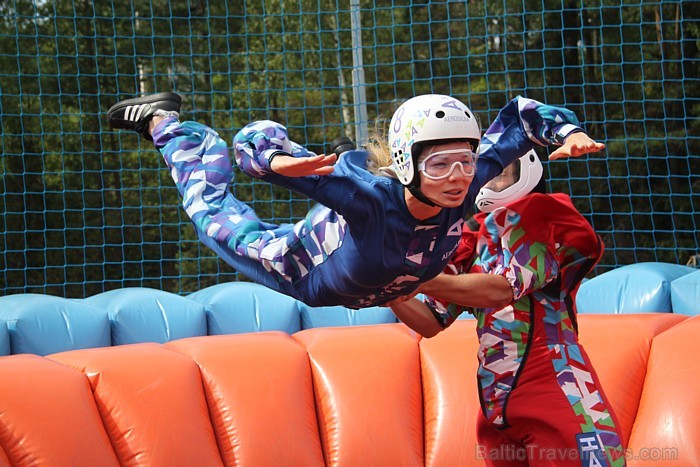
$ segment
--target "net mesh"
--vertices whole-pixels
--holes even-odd
[[[219,282],[242,279],[197,240],[165,166],[150,143],[129,132],[114,132],[107,126],[106,111],[116,101],[144,93],[174,91],[183,96],[182,118],[209,124],[230,142],[236,131],[251,120],[270,119],[286,124],[293,139],[320,153],[338,136],[360,138],[359,129],[383,125],[403,99],[432,91],[458,96],[488,124],[511,97],[522,95],[573,110],[592,137],[607,144],[606,152],[579,160],[547,163],[549,189],[566,192],[605,240],[606,252],[594,274],[635,262],[658,261],[683,264],[700,251],[699,180],[700,166],[698,48],[700,33],[698,2],[642,0],[634,2],[525,0],[416,2],[408,0],[246,0],[227,2],[145,0],[141,2],[59,2],[17,0],[0,3],[0,145],[0,293],[44,293],[79,298],[119,287],[151,287],[184,294]],[[238,198],[250,202],[264,220],[278,223],[298,221],[310,207],[308,199],[251,179],[237,171],[232,189]]]

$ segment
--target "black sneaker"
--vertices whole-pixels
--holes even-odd
[[[152,137],[148,132],[148,124],[157,111],[163,111],[164,116],[171,115],[177,115],[180,109],[181,101],[181,97],[177,94],[169,92],[164,92],[120,101],[111,107],[108,111],[108,121],[111,128],[132,130],[142,134],[145,139],[152,141]]]

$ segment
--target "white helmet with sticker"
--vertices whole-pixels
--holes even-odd
[[[391,151],[393,171],[402,184],[408,186],[417,182],[417,159],[423,147],[430,143],[438,143],[457,140],[467,140],[471,142],[475,153],[481,137],[481,130],[478,118],[464,103],[454,97],[436,94],[429,94],[414,97],[405,102],[397,109],[392,118],[389,130],[389,146]]]

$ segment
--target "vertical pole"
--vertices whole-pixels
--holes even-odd
[[[136,58],[137,62],[138,84],[138,95],[143,95],[146,93],[145,86],[145,76],[143,63],[142,63]],[[135,34],[138,34],[140,27],[139,13],[138,10],[135,13]]]
[[[365,81],[362,52],[361,24],[360,9],[360,0],[350,0],[351,26],[352,43],[353,55],[353,69],[352,73],[355,127],[355,142],[359,148],[368,142],[368,129]]]

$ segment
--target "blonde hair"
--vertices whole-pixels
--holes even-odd
[[[388,143],[387,132],[382,128],[378,119],[375,123],[374,131],[369,135],[369,141],[364,148],[368,151],[367,166],[367,170],[372,174],[384,176],[396,177],[392,169],[392,162],[391,151]]]

